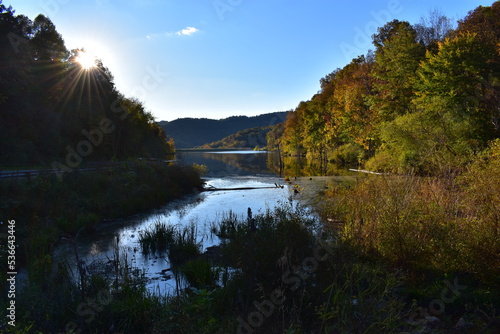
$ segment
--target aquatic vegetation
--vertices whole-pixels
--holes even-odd
[[[181,267],[181,271],[190,286],[198,289],[209,288],[213,288],[219,280],[221,269],[214,267],[212,263],[208,259],[202,258],[198,258],[189,261]]]
[[[147,254],[151,253],[155,253],[162,254],[166,252],[168,248],[172,243],[174,238],[174,235],[176,231],[174,226],[157,221],[149,228],[139,232],[139,242],[141,246],[143,253]]]
[[[192,225],[176,230],[173,236],[173,239],[168,249],[168,256],[170,261],[173,266],[180,266],[191,260],[196,258],[201,255],[201,244],[197,240],[197,227],[193,224]]]
[[[157,220],[153,225],[146,229],[139,232],[139,242],[144,254],[150,254],[167,255],[172,266],[177,267],[184,265],[187,262],[198,258],[201,254],[201,245],[197,239],[197,229],[194,224],[184,227],[177,226],[166,223]],[[191,268],[194,269],[193,263]]]

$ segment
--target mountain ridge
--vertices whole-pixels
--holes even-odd
[[[220,149],[237,148],[248,149],[263,148],[267,147],[267,133],[272,130],[273,126],[266,126],[264,127],[259,127],[251,128],[239,131],[224,138],[218,141],[210,143],[204,144],[201,148],[213,149],[220,148]]]
[[[267,113],[255,116],[232,116],[222,119],[198,118],[181,118],[171,121],[161,121],[157,124],[163,128],[168,136],[174,139],[176,148],[192,148],[215,142],[240,131],[253,128],[270,126],[284,122],[286,119],[287,112],[281,111],[277,112]]]

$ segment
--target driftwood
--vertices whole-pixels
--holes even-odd
[[[383,175],[383,173],[376,172],[365,170],[353,169],[349,169],[350,171],[357,172],[372,174],[377,175]]]
[[[206,188],[202,190],[205,191],[224,191],[243,190],[248,190],[265,189],[279,189],[276,187],[249,187],[231,188],[221,188],[209,187],[211,188]]]

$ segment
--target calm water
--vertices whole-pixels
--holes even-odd
[[[217,152],[183,152],[177,157],[180,163],[190,164],[194,163],[206,165],[208,168],[207,178],[224,178],[236,176],[246,176],[250,175],[255,176],[274,176],[279,174],[279,169],[278,156],[275,152],[255,151],[221,151]]]
[[[171,272],[167,270],[171,267],[167,258],[155,256],[145,256],[140,252],[139,232],[148,228],[158,221],[180,226],[196,225],[199,242],[203,245],[203,250],[218,243],[218,238],[210,234],[210,225],[217,222],[231,211],[245,219],[248,208],[252,209],[253,214],[262,213],[277,206],[293,203],[293,191],[276,173],[280,171],[276,167],[277,157],[274,153],[247,151],[225,151],[223,152],[196,152],[182,153],[178,158],[179,163],[190,164],[194,163],[206,165],[209,170],[205,178],[207,187],[212,186],[219,189],[238,188],[264,188],[249,190],[230,190],[199,193],[169,204],[159,209],[147,213],[108,223],[91,236],[79,239],[77,243],[78,254],[88,268],[90,272],[111,271],[110,260],[114,259],[117,242],[120,250],[120,257],[127,260],[132,267],[144,271],[149,289],[163,293],[174,293],[176,284]],[[68,245],[59,250],[58,255],[75,264],[73,249]],[[276,188],[275,183],[285,186]]]

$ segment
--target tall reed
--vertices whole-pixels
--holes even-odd
[[[174,226],[162,222],[157,220],[153,225],[146,229],[139,232],[139,242],[141,246],[143,253],[147,254],[151,253],[156,254],[164,254],[173,242],[176,231]]]

